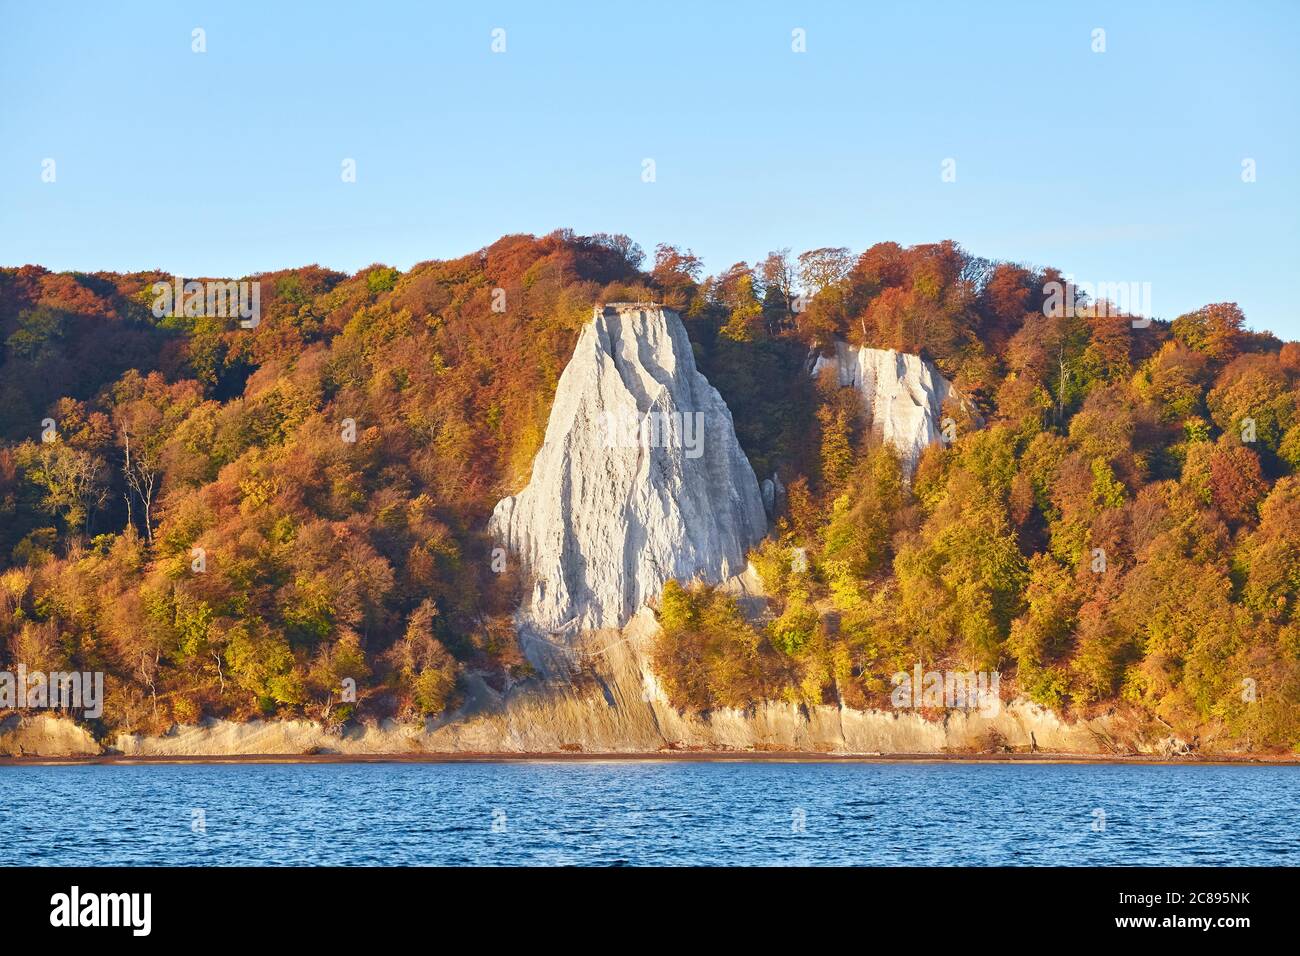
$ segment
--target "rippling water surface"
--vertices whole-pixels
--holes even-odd
[[[0,864],[169,865],[319,864],[380,865],[796,864],[801,865],[990,864],[1300,864],[1300,767],[936,764],[698,763],[597,762],[0,767]]]

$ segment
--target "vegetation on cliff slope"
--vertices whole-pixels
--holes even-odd
[[[499,687],[528,672],[509,625],[521,582],[495,571],[483,524],[498,496],[519,488],[540,443],[557,378],[595,301],[657,299],[682,312],[704,371],[732,408],[739,438],[760,478],[777,472],[788,491],[776,533],[753,556],[773,599],[771,621],[749,624],[723,594],[677,586],[664,595],[657,667],[676,704],[700,709],[770,698],[863,705],[887,701],[888,675],[915,664],[1001,670],[1019,691],[1067,713],[1125,700],[1187,736],[1207,728],[1253,745],[1296,746],[1300,731],[1300,346],[1246,330],[1240,310],[1225,302],[1143,328],[1105,308],[1043,309],[1055,272],[975,259],[953,244],[779,253],[708,278],[690,251],[660,246],[650,264],[626,237],[511,236],[462,259],[344,275],[314,267],[261,275],[262,322],[246,330],[234,319],[153,316],[152,274],[55,274],[34,266],[0,270],[0,666],[106,671],[109,689],[99,730],[154,730],[201,716],[431,714],[454,704],[470,671]],[[929,449],[909,485],[890,451],[873,443],[854,393],[806,374],[808,351],[838,339],[926,354],[976,403],[986,427],[958,416],[956,441]],[[344,678],[358,686],[356,705],[339,700]],[[57,440],[41,441],[49,418]]]

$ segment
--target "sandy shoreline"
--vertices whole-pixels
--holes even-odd
[[[597,753],[565,752],[543,753],[243,754],[223,755],[170,755],[0,756],[0,766],[28,766],[198,764],[348,764],[371,763],[552,763],[695,762],[710,763],[887,763],[1052,764],[1236,766],[1300,766],[1300,755],[1219,755],[1164,758],[1150,755],[1112,755],[1060,753],[916,754],[845,754],[768,751],[745,752],[725,751],[663,751],[659,752]]]

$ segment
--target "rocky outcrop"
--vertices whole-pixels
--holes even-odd
[[[42,756],[53,757],[94,755],[100,752],[100,746],[86,729],[67,718],[45,713],[26,715],[12,714],[0,720],[0,757]]]
[[[966,404],[932,363],[918,355],[898,352],[892,349],[856,348],[837,341],[835,357],[817,356],[811,374],[818,375],[826,366],[835,366],[839,386],[856,388],[861,394],[875,434],[895,448],[901,457],[905,474],[910,477],[926,447],[943,439],[943,403],[952,397],[965,409]]]
[[[532,589],[518,618],[526,649],[531,635],[566,641],[586,629],[620,627],[670,579],[720,581],[745,570],[747,551],[767,533],[766,516],[755,475],[736,439],[730,410],[697,368],[685,329],[676,313],[655,305],[613,304],[597,308],[559,382],[544,441],[525,489],[497,504],[488,528],[520,562]]]
[[[775,471],[771,477],[763,480],[760,487],[763,504],[769,519],[774,519],[783,506],[785,499],[785,488],[778,475]]]

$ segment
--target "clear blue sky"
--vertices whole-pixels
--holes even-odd
[[[776,249],[955,239],[980,256],[1058,267],[1085,281],[1150,281],[1154,314],[1169,318],[1209,301],[1237,300],[1253,326],[1300,339],[1296,286],[1300,254],[1300,2],[1142,3],[706,3],[347,3],[209,2],[47,3],[0,0],[0,262],[90,271],[159,268],[182,275],[238,275],[313,262],[350,271],[376,261],[398,266],[464,254],[508,232],[627,232],[649,251],[660,241],[692,247],[712,272]],[[194,27],[206,29],[207,53],[190,52]],[[357,160],[357,183],[341,182],[341,161]],[[940,163],[955,158],[957,182],[941,183]],[[807,53],[790,51],[795,27],[806,29]],[[45,157],[57,160],[55,184],[40,182]],[[489,50],[495,27],[506,29],[506,53]],[[1256,160],[1257,182],[1241,182],[1241,161]],[[1093,54],[1091,32],[1105,28],[1107,52]],[[657,182],[641,182],[644,158],[655,159]]]

